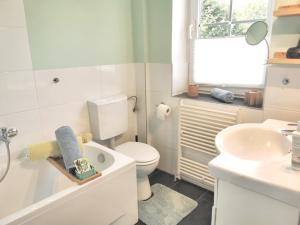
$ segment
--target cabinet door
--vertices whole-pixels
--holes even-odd
[[[221,180],[218,181],[218,186],[216,208],[216,225],[298,225],[299,210],[296,208],[279,201],[260,194],[256,193]]]

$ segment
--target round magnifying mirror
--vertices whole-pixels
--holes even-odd
[[[265,22],[261,21],[256,21],[258,22],[253,23],[248,29],[245,36],[246,42],[250,45],[256,45],[260,43],[260,42],[264,40],[268,32],[268,26]]]

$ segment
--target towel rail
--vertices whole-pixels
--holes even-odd
[[[205,163],[196,161],[196,158],[202,157],[210,159],[215,157],[219,154],[215,147],[215,137],[220,131],[229,126],[235,125],[237,122],[237,111],[229,112],[213,109],[207,107],[185,104],[185,102],[181,101],[179,109],[179,122],[178,147],[177,178],[186,177],[193,180],[197,183],[205,188],[213,189],[214,183],[214,178],[209,174],[208,167],[208,159]],[[191,159],[183,153],[188,150],[195,154],[201,154],[196,157]]]

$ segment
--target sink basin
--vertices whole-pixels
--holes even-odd
[[[263,125],[264,124],[240,124],[225,129],[219,133],[216,137],[216,146],[220,153],[229,154],[236,157],[247,160],[260,161],[265,161],[278,159],[283,157],[288,154],[291,147],[291,138],[282,135],[278,129],[273,129]]]
[[[283,136],[281,133],[282,130],[293,130],[296,128],[291,122],[269,119],[262,123],[242,124],[236,125],[225,129],[216,136],[216,148],[220,151],[220,155],[209,162],[209,171],[215,178],[226,181],[249,190],[259,193],[295,207],[300,208],[300,171],[293,170],[291,164],[291,154],[288,153],[291,148],[291,136]]]

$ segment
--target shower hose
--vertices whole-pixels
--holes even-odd
[[[4,174],[2,175],[0,179],[0,183],[4,180],[8,173],[10,166],[10,160],[11,162],[10,155],[10,144],[9,142],[5,142],[6,148],[7,158],[7,162]]]

